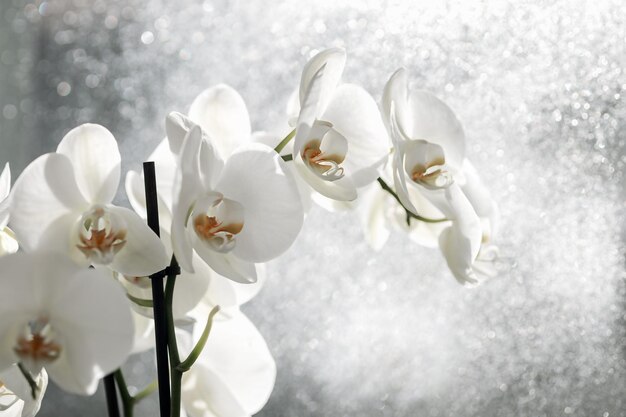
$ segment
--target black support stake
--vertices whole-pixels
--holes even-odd
[[[160,417],[169,417],[171,405],[169,368],[168,355],[168,339],[163,280],[165,275],[160,271],[151,276],[155,330],[158,386],[159,393],[160,413]],[[145,191],[147,218],[148,226],[158,235],[160,235],[159,216],[154,162],[144,162],[143,167]]]
[[[120,414],[115,382],[113,373],[106,375],[103,379],[108,413],[108,417],[120,417]]]

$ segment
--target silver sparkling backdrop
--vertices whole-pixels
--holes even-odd
[[[265,337],[279,367],[275,391],[261,416],[626,416],[626,305],[624,223],[626,141],[626,7],[622,1],[559,1],[480,4],[473,7],[462,1],[435,6],[415,1],[188,1],[127,1],[57,0],[31,3],[5,0],[0,5],[0,164],[10,160],[16,174],[38,154],[53,150],[68,129],[86,121],[105,124],[120,141],[125,169],[137,168],[164,134],[163,118],[171,109],[186,111],[193,98],[204,88],[223,81],[238,89],[248,104],[254,128],[283,134],[287,128],[284,113],[287,98],[297,85],[303,64],[315,51],[336,45],[349,51],[344,80],[361,84],[378,99],[390,74],[401,65],[409,69],[414,87],[429,89],[453,106],[466,130],[469,155],[501,207],[502,219],[497,240],[503,257],[499,277],[474,290],[458,287],[437,251],[418,247],[396,232],[381,253],[372,252],[364,242],[358,219],[353,213],[331,214],[315,208],[308,217],[301,235],[289,252],[270,264],[270,279],[261,294],[244,308]],[[89,399],[67,396],[52,388],[40,416],[105,415],[102,392]],[[151,379],[148,356],[128,368],[128,378],[139,384]],[[147,403],[138,413],[154,413],[154,404]]]

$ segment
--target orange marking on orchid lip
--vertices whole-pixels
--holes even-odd
[[[411,173],[411,177],[414,182],[421,181],[427,181],[431,179],[436,178],[443,172],[442,169],[445,162],[444,158],[437,158],[424,165],[416,164]],[[439,168],[437,169],[431,169],[433,168]]]
[[[427,180],[433,178],[437,177],[441,172],[440,168],[429,173],[426,173],[426,170],[421,169],[416,167],[413,171],[411,177],[413,181]]]
[[[97,250],[101,252],[108,252],[112,250],[116,254],[126,243],[126,230],[122,230],[115,232],[111,231],[107,234],[107,230],[91,230],[91,236],[88,238],[81,234],[79,237],[82,244],[77,246],[88,258],[91,252]]]
[[[233,223],[223,226],[221,222],[218,222],[214,216],[200,215],[194,218],[194,227],[197,234],[205,239],[211,239],[219,233],[224,232],[228,234],[230,238],[241,231],[243,227],[243,223]]]
[[[341,156],[336,154],[324,154],[319,148],[319,141],[311,141],[304,149],[302,152],[302,158],[309,162],[310,166],[316,170],[321,174],[330,178],[340,179],[344,173],[344,169],[338,165],[345,159]]]
[[[55,360],[59,357],[61,350],[61,346],[53,341],[47,341],[46,338],[38,333],[36,333],[26,337],[22,336],[18,339],[17,344],[14,348],[15,353],[22,359],[31,359],[35,361],[51,362]]]

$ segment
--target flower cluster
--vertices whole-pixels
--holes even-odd
[[[49,378],[65,390],[80,394],[93,394],[100,378],[113,372],[130,407],[150,392],[150,387],[133,397],[126,391],[120,367],[130,355],[155,347],[152,280],[163,276],[169,263],[181,269],[167,276],[166,305],[170,337],[168,346],[172,368],[172,415],[210,416],[253,415],[265,405],[274,385],[276,366],[263,337],[239,308],[257,294],[266,278],[266,263],[285,252],[298,236],[307,210],[315,203],[330,210],[354,210],[361,214],[366,239],[374,249],[381,249],[394,226],[421,245],[439,247],[455,279],[470,286],[493,274],[497,249],[491,242],[497,220],[497,207],[466,156],[464,130],[451,108],[429,92],[409,89],[406,70],[394,72],[384,89],[380,106],[362,86],[340,82],[347,56],[342,49],[328,49],[317,54],[305,65],[298,89],[289,101],[286,119],[290,129],[283,138],[252,130],[245,102],[233,88],[221,84],[203,91],[192,103],[187,114],[172,111],[165,120],[165,137],[148,159],[155,161],[161,238],[145,224],[148,213],[143,174],[129,170],[124,187],[134,211],[112,204],[121,178],[121,158],[115,138],[105,127],[89,123],[75,128],[62,139],[55,152],[40,156],[23,171],[11,191],[8,164],[0,177],[0,332],[0,410],[11,410],[12,415],[32,416],[37,412]]]

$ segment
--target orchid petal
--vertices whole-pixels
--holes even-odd
[[[446,157],[446,162],[456,170],[460,171],[465,154],[465,138],[462,126],[452,109],[434,95],[426,91],[418,90],[410,93],[409,98],[412,126],[410,133],[412,139],[423,139],[429,142],[440,145],[443,149]]]
[[[9,196],[11,184],[11,175],[9,163],[6,163],[4,168],[0,176],[0,230],[4,228],[7,224],[9,217],[9,203],[10,201]]]
[[[152,348],[155,346],[154,325],[154,320],[131,309],[135,331],[135,335],[133,343],[132,354],[143,352]]]
[[[115,196],[119,184],[121,172],[120,164],[121,159],[117,143],[111,132],[104,127],[96,124],[84,124],[73,129],[62,139],[57,148],[57,153],[63,154],[69,158],[73,166],[76,182],[84,198],[91,204],[109,204]]]
[[[144,182],[142,175],[135,171],[129,170],[127,173],[125,181],[125,188],[128,199],[133,209],[140,217],[145,218],[147,217]]]
[[[310,186],[316,191],[329,198],[342,201],[353,201],[358,197],[356,187],[349,177],[343,177],[334,181],[325,180],[321,178],[308,167],[302,159],[300,155],[297,155],[294,161],[294,163],[299,173]]]
[[[400,68],[392,75],[386,84],[384,89],[382,101],[382,111],[383,121],[389,133],[396,131],[396,134],[390,134],[394,146],[404,137],[408,137],[407,133],[408,105],[408,82],[405,68]],[[392,124],[392,115],[395,120]]]
[[[267,269],[265,264],[256,264],[257,282],[243,284],[234,281],[211,271],[209,286],[205,292],[201,301],[195,309],[193,313],[195,317],[206,317],[214,306],[219,305],[223,311],[230,308],[235,308],[247,302],[256,296],[262,288],[267,279]]]
[[[336,131],[347,138],[348,146],[347,154],[343,165],[348,176],[357,172],[375,165],[380,166],[381,162],[385,160],[390,148],[388,141],[388,136],[375,101],[362,87],[351,84],[341,84],[335,91],[331,101],[320,119],[331,123]],[[378,176],[378,171],[370,170],[367,175],[355,182],[355,186],[362,187],[374,181]]]
[[[293,142],[293,154],[294,158],[299,155],[311,136],[311,131],[319,115],[318,106],[324,84],[324,73],[327,68],[323,64],[317,71],[311,79],[301,100],[301,107],[296,126],[296,133]]]
[[[16,326],[22,329],[25,324],[38,317],[45,317],[50,325],[55,339],[61,347],[59,357],[45,365],[50,377],[65,390],[75,393],[91,395],[97,387],[98,379],[120,366],[131,350],[134,331],[129,307],[124,293],[118,284],[100,271],[81,268],[68,259],[53,253],[20,253],[0,258],[0,284],[4,288],[0,305],[0,315],[6,318],[1,321],[2,339],[0,343],[0,368],[4,367],[3,361],[7,356],[7,348],[12,351],[17,339]]]
[[[249,144],[238,149],[228,160],[216,187],[227,198],[238,202],[244,206],[244,227],[236,237],[237,243],[232,253],[243,260],[254,262],[263,262],[277,257],[290,247],[300,231],[303,221],[303,211],[297,188],[292,177],[286,174],[283,160],[270,148],[260,144]]]
[[[245,411],[230,389],[216,372],[209,368],[196,364],[191,371],[183,375],[182,398],[182,402],[184,407],[189,414],[194,417],[220,417],[224,416],[235,417],[248,417],[251,415]]]
[[[170,112],[166,118],[166,122],[165,125],[167,138],[170,150],[175,155],[180,155],[182,150],[183,144],[186,136],[193,127],[198,126],[191,119],[179,112]]]
[[[205,139],[202,141],[199,158],[200,158],[200,177],[204,188],[208,190],[211,189],[215,189],[216,181],[218,180],[220,172],[222,171],[224,164],[223,160],[218,156],[216,151],[212,144]]]
[[[332,94],[341,79],[346,60],[346,55],[345,50],[338,48],[331,48],[320,52],[308,61],[303,70],[300,85],[299,95],[302,110],[305,107],[303,103],[307,101],[307,94],[310,89],[310,85],[317,76],[321,68],[325,68],[323,74],[323,79],[320,86],[320,92],[315,107],[315,115],[321,115],[332,98]]]
[[[214,322],[209,340],[199,359],[199,363],[215,370],[225,384],[231,391],[245,410],[250,414],[254,414],[260,410],[268,400],[274,386],[276,374],[276,365],[265,341],[252,322],[243,314],[239,313],[229,320]]]
[[[464,193],[467,197],[474,208],[479,217],[491,217],[494,208],[492,199],[489,191],[485,186],[472,163],[466,159],[463,165],[463,171],[466,180],[464,184],[461,186]]]
[[[193,248],[188,234],[186,228],[188,220],[188,214],[194,203],[199,193],[202,189],[199,176],[198,157],[202,140],[202,133],[200,127],[194,127],[186,136],[181,151],[181,159],[180,168],[176,174],[173,190],[172,228],[171,232],[172,246],[175,255],[182,268],[190,272],[194,272],[192,261]]]
[[[164,246],[160,239],[137,214],[126,208],[114,206],[107,206],[107,210],[122,217],[126,223],[127,231],[125,244],[115,256],[111,264],[111,268],[120,273],[131,276],[148,276],[165,268],[169,262]]]
[[[219,84],[204,91],[197,96],[190,107],[189,118],[200,126],[207,135],[211,138],[211,142],[224,160],[240,145],[249,142],[251,134],[250,118],[244,101],[237,91],[225,84]]]
[[[4,390],[8,389],[20,400],[7,410],[3,410],[2,417],[34,417],[39,410],[48,385],[48,375],[44,369],[34,378],[37,388],[37,394],[33,400],[30,386],[16,364],[4,371],[0,372],[0,383],[4,384]],[[0,392],[0,398],[8,396],[6,392]]]
[[[76,273],[75,280],[81,280],[79,296],[71,291],[72,284],[66,286],[64,294],[60,294],[51,308],[56,312],[54,319],[58,333],[65,339],[67,364],[72,372],[61,368],[60,363],[53,362],[48,368],[51,378],[63,388],[71,392],[90,395],[96,390],[98,380],[121,365],[130,353],[133,345],[134,335],[134,322],[124,293],[119,285],[108,277],[92,270]],[[96,380],[91,384],[86,383],[86,375]],[[82,359],[90,360],[91,364],[86,364]]]
[[[366,241],[375,251],[380,251],[390,236],[390,230],[387,226],[386,212],[389,204],[393,203],[392,198],[389,194],[375,185],[371,186],[360,196],[359,200],[361,204],[359,208],[359,212]]]
[[[257,278],[256,273],[255,264],[237,257],[232,253],[220,253],[215,251],[194,235],[194,247],[200,258],[210,266],[213,271],[236,282],[247,284],[256,282]]]
[[[3,228],[5,229],[0,229],[0,256],[17,252],[19,249],[19,245],[12,230],[7,227]]]
[[[439,245],[451,271],[457,280],[461,283],[475,284],[477,280],[472,270],[472,266],[478,255],[482,238],[482,231],[481,222],[467,198],[458,185],[454,184],[445,189],[445,197],[449,204],[450,212],[446,213],[447,218],[452,219],[452,225],[441,233],[439,240]]]
[[[159,198],[165,203],[165,207],[171,211],[172,207],[173,191],[174,178],[175,178],[177,166],[176,157],[169,148],[167,140],[162,140],[152,153],[150,155],[147,160],[154,162],[157,187]],[[143,190],[143,180],[141,181],[142,193],[146,193]]]
[[[15,183],[12,194],[11,221],[12,227],[22,247],[27,251],[32,251],[40,245],[43,236],[54,224],[60,217],[73,213],[78,217],[88,206],[76,183],[73,168],[70,161],[65,155],[50,153],[41,156],[27,166]]]

